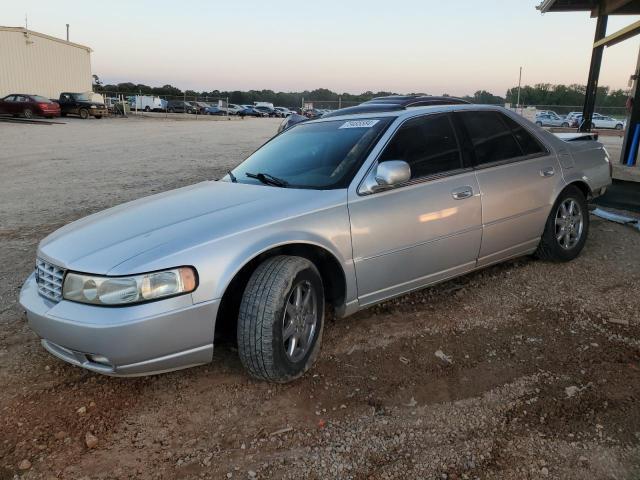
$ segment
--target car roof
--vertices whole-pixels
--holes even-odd
[[[346,109],[339,110],[328,115],[325,115],[318,119],[311,120],[303,123],[314,123],[338,120],[365,119],[374,117],[379,118],[398,118],[405,119],[430,113],[439,113],[455,111],[480,110],[507,111],[503,106],[464,103],[462,104],[438,105],[417,107],[386,109],[388,110],[372,110],[353,112],[345,112]]]
[[[390,95],[392,96],[377,97],[353,107],[349,107],[330,112],[327,116],[336,116],[353,113],[384,111],[394,110],[396,111],[417,106],[446,105],[455,104],[469,104],[469,102],[460,98],[445,96],[413,95]]]

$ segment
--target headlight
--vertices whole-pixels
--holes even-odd
[[[94,109],[98,107],[96,105],[92,105],[91,104],[90,108]]]
[[[181,267],[173,269],[125,277],[117,277],[99,276],[68,272],[65,277],[63,287],[63,299],[83,303],[98,305],[123,305],[144,302],[192,292],[197,286],[197,273],[192,267]]]

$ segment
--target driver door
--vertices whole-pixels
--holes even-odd
[[[405,160],[411,168],[411,179],[405,184],[381,191],[350,193],[349,204],[353,254],[357,278],[359,304],[363,306],[469,271],[475,267],[482,236],[480,192],[475,172],[463,164],[463,158],[449,114],[434,114],[407,120],[395,133],[377,160],[378,164],[390,160]]]

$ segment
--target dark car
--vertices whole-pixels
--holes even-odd
[[[274,109],[266,106],[254,106],[253,109],[263,114],[263,116],[274,117],[278,116],[278,112]]]
[[[104,103],[95,102],[90,98],[90,94],[86,93],[78,93],[64,92],[60,94],[58,101],[61,111],[61,116],[74,115],[79,115],[82,119],[86,119],[91,116],[99,119],[107,114],[107,109]]]
[[[49,118],[59,117],[61,113],[60,106],[56,103],[47,98],[38,95],[18,94],[12,94],[0,99],[0,114],[10,114],[14,116],[23,116],[28,119],[37,116],[41,116]]]
[[[258,117],[263,117],[264,115],[263,113],[255,109],[255,107],[246,107],[245,109],[238,112],[237,114],[241,117],[249,116]]]
[[[196,113],[196,107],[190,102],[179,100],[169,100],[167,106],[167,111],[170,113]]]

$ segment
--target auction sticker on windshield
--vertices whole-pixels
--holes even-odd
[[[378,120],[351,120],[353,121],[348,121],[339,127],[340,129],[349,128],[369,128],[373,126],[380,121]]]

